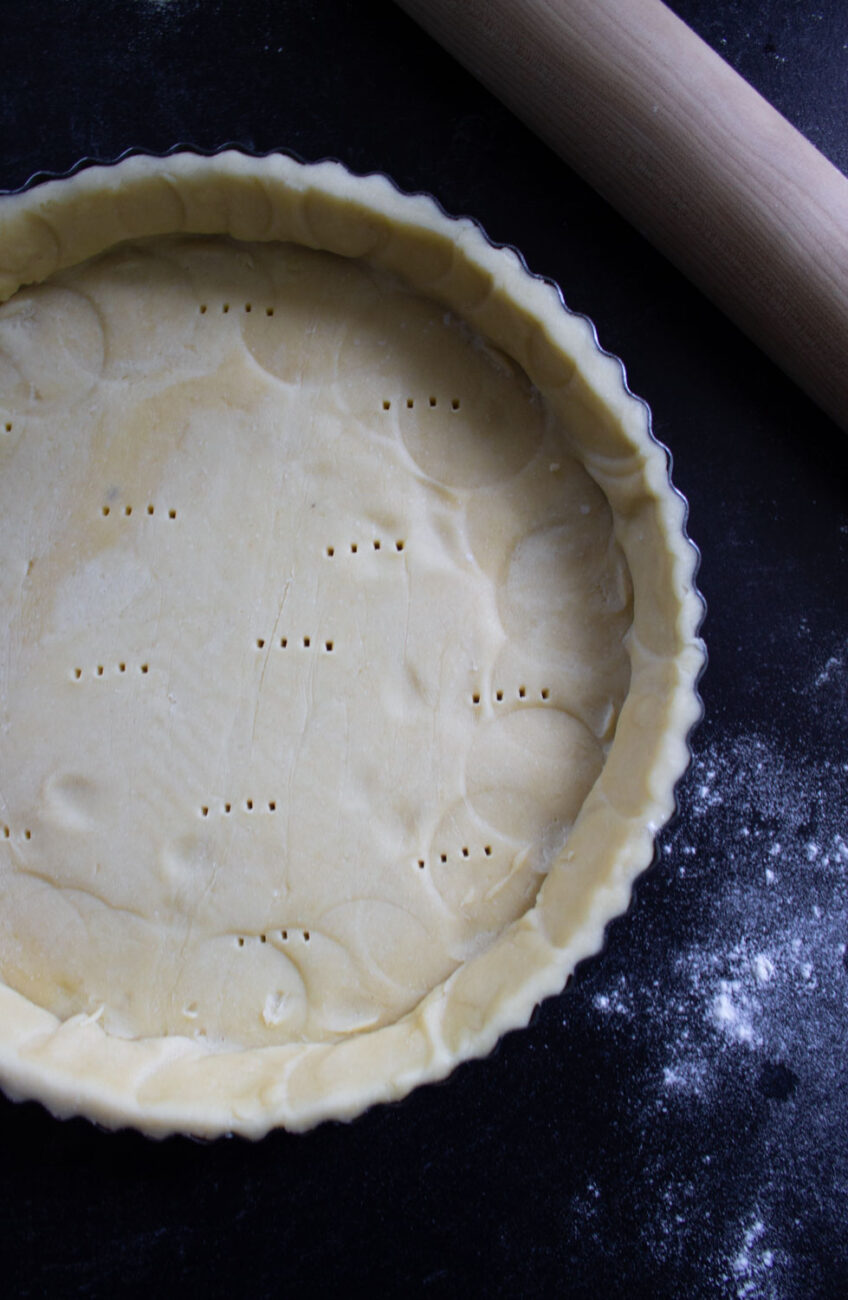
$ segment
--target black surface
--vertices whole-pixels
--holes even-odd
[[[357,170],[384,169],[406,188],[433,191],[449,211],[476,215],[493,238],[519,245],[533,269],[558,279],[570,304],[595,319],[602,344],[625,358],[632,388],[652,404],[657,432],[675,454],[675,481],[691,502],[690,531],[702,550],[710,667],[702,685],[707,717],[694,739],[695,763],[680,788],[680,818],[660,839],[659,865],[641,882],[629,914],[611,926],[606,952],[582,967],[565,994],[544,1004],[530,1029],[509,1035],[490,1059],[461,1066],[450,1080],[345,1126],[328,1124],[303,1138],[277,1133],[255,1146],[237,1139],[201,1146],[179,1138],[156,1145],[130,1133],[104,1135],[82,1120],[57,1124],[38,1105],[0,1102],[0,1265],[7,1296],[132,1295],[182,1284],[211,1295],[343,1294],[362,1283],[381,1295],[749,1297],[779,1300],[848,1295],[845,1207],[848,1193],[848,749],[844,740],[848,695],[848,510],[845,437],[591,191],[391,5],[363,0],[205,0],[4,3],[0,12],[0,185],[13,188],[41,169],[62,171],[86,154],[110,159],[132,144],[160,151],[180,142],[292,148],[308,159],[334,154]],[[673,7],[847,171],[848,10],[842,1],[680,0]]]

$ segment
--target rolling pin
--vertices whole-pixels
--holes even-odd
[[[809,394],[842,428],[848,430],[848,179],[659,0],[398,0],[400,6],[520,117],[671,260]]]

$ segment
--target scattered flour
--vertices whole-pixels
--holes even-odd
[[[759,1218],[754,1217],[744,1231],[743,1243],[738,1252],[731,1262],[731,1268],[734,1279],[737,1284],[737,1296],[741,1298],[775,1294],[771,1290],[767,1292],[764,1288],[772,1281],[770,1274],[774,1267],[774,1252],[765,1245],[766,1227]]]
[[[640,1104],[646,1109],[642,1123],[696,1136],[702,1173],[688,1194],[670,1162],[651,1172],[654,1196],[663,1191],[665,1225],[645,1228],[646,1247],[667,1264],[675,1235],[697,1232],[694,1204],[710,1205],[712,1254],[704,1263],[704,1295],[753,1300],[803,1300],[816,1294],[821,1258],[791,1188],[817,1188],[814,1222],[833,1241],[843,1240],[848,1193],[848,1116],[844,1098],[848,1052],[848,797],[844,763],[797,763],[773,741],[747,735],[723,752],[707,748],[694,762],[681,819],[663,841],[663,860],[676,866],[675,917],[680,931],[672,937],[638,925],[644,952],[632,970],[605,964],[603,985],[590,994],[592,1011],[613,1035],[627,1035],[645,1069]],[[725,1165],[738,1198],[725,1206],[709,1190]]]

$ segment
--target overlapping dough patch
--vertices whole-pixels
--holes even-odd
[[[61,1017],[87,1011],[118,1035],[190,1034],[247,1045],[332,1038],[393,1021],[530,906],[603,762],[629,678],[624,641],[632,616],[630,583],[603,496],[567,451],[566,437],[520,370],[437,306],[360,264],[297,248],[175,237],[118,249],[0,307],[0,978]]]

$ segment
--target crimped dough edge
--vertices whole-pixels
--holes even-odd
[[[137,154],[111,166],[96,165],[0,201],[0,300],[125,240],[175,233],[225,234],[244,241],[281,240],[369,261],[444,304],[519,363],[569,431],[572,449],[612,505],[615,534],[634,579],[634,623],[628,640],[632,679],[608,758],[531,910],[507,927],[490,948],[465,964],[396,1023],[336,1042],[225,1050],[184,1037],[118,1039],[84,1014],[61,1020],[0,984],[0,1083],[12,1099],[38,1098],[58,1117],[82,1114],[108,1127],[132,1126],[155,1138],[178,1132],[209,1138],[232,1132],[257,1139],[276,1126],[303,1131],[327,1118],[350,1119],[378,1101],[398,1100],[420,1083],[444,1078],[460,1060],[486,1055],[505,1031],[525,1024],[538,1001],[561,990],[577,962],[601,949],[606,923],[628,907],[634,882],[652,861],[654,835],[674,811],[674,786],[689,762],[687,736],[702,712],[696,686],[705,658],[698,632],[704,608],[694,585],[698,554],[686,537],[686,504],[670,483],[666,452],[651,435],[648,408],[628,391],[621,362],[600,350],[590,321],[567,310],[555,285],[530,275],[514,249],[493,247],[476,222],[448,217],[428,195],[404,195],[384,176],[355,177],[336,161],[305,165],[281,153],[257,159],[230,149],[208,158],[185,151],[162,158]]]

